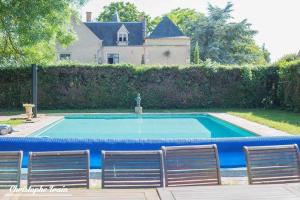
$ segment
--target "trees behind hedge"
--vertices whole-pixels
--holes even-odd
[[[42,64],[49,64],[55,60],[55,44],[58,42],[64,45],[69,45],[73,41],[75,36],[72,30],[71,23],[71,16],[74,15],[74,7],[82,4],[86,0],[57,0],[37,1],[33,0],[11,1],[4,0],[0,2],[0,65],[5,66],[10,63],[14,65],[35,63]],[[209,5],[209,13],[207,16],[192,9],[186,9],[177,8],[166,14],[182,29],[186,35],[191,37],[192,41],[192,50],[197,41],[201,49],[200,56],[202,60],[209,59],[213,61],[225,64],[242,64],[246,63],[257,64],[265,64],[268,59],[268,53],[266,49],[259,48],[254,41],[253,37],[256,32],[252,30],[249,23],[245,20],[238,23],[228,22],[231,18],[232,6],[229,2],[225,8],[221,8]],[[99,21],[111,21],[111,15],[118,10],[122,21],[140,21],[140,16],[144,15],[148,23],[149,32],[151,31],[159,21],[160,17],[151,20],[149,15],[137,9],[134,4],[121,2],[116,2],[106,6],[98,18]],[[193,52],[191,52],[191,57],[193,60]]]
[[[74,16],[75,12],[75,7],[83,4],[85,0],[48,0],[44,1],[30,0],[20,0],[15,1],[7,0],[0,0],[0,65],[8,65],[12,62],[12,65],[36,63],[48,63],[53,61],[55,57],[55,48],[56,42],[66,45],[70,44],[75,37],[71,24],[71,16]]]
[[[208,13],[209,14],[192,23],[188,32],[192,39],[193,44],[194,43],[198,42],[201,50],[200,56],[203,61],[209,59],[222,64],[266,64],[269,60],[265,49],[260,48],[255,42],[254,35],[258,32],[251,28],[251,24],[248,23],[246,19],[239,22],[232,22],[232,14],[233,4],[229,3],[223,8],[217,7],[209,4]]]

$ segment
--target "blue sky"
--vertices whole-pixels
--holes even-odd
[[[230,0],[234,5],[234,12],[233,10],[234,21],[239,21],[245,18],[252,24],[254,29],[259,31],[255,38],[258,44],[265,43],[267,48],[271,53],[271,57],[273,61],[288,53],[297,53],[300,49],[300,0]],[[227,0],[208,0],[210,1],[202,0],[124,0],[133,3],[137,6],[139,10],[144,11],[153,17],[158,16],[178,7],[185,8],[192,8],[205,13],[207,12],[207,8],[208,2],[222,7],[226,5]],[[91,11],[94,19],[96,18],[104,6],[116,1],[110,0],[89,0],[87,4],[81,9],[82,20],[85,21],[85,11]]]

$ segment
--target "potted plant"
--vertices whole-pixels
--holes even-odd
[[[23,104],[24,109],[25,107],[25,113],[27,117],[26,121],[31,121],[33,114],[32,108],[36,106],[33,104],[25,103],[26,104]]]

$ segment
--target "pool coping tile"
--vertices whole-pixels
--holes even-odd
[[[219,119],[230,123],[241,128],[256,134],[259,136],[263,136],[267,137],[274,136],[291,136],[291,134],[270,127],[254,122],[235,116],[225,113],[198,112],[190,112],[186,113],[163,113],[166,114],[208,114],[214,117]],[[51,124],[63,119],[65,114],[63,113],[58,113],[56,114],[53,113],[49,114],[39,114],[37,118],[33,119],[33,123],[25,123],[14,127],[15,131],[11,134],[4,136],[9,137],[25,137]],[[121,114],[119,113],[71,113],[74,114]],[[160,113],[149,113],[152,114],[162,114]],[[121,113],[124,114],[133,114],[131,113]]]
[[[261,136],[267,137],[278,136],[292,136],[289,133],[272,128],[261,124],[244,119],[236,116],[225,113],[206,113],[214,117],[219,119],[230,123],[234,125]]]

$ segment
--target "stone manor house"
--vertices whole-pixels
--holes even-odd
[[[74,22],[74,30],[77,35],[77,40],[66,48],[63,48],[59,45],[57,45],[57,60],[69,60],[82,63],[101,64],[114,64],[118,63],[141,64],[164,64],[169,65],[186,64],[190,64],[190,38],[185,36],[182,32],[168,17],[164,17],[162,20],[152,32],[148,34],[145,20],[138,22],[121,22],[117,12],[112,17],[112,22],[91,22],[91,12],[87,12],[86,22]]]

